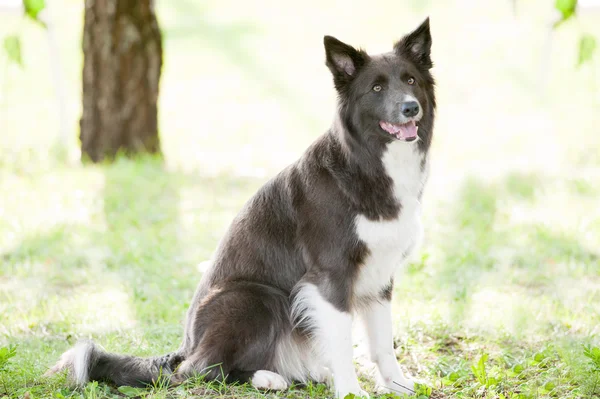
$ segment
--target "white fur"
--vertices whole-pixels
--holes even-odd
[[[283,339],[279,342],[275,352],[274,367],[276,371],[280,374],[288,381],[296,380],[305,383],[308,377],[305,367],[306,351],[302,351],[302,348],[295,344],[291,337],[288,339]]]
[[[309,327],[312,332],[313,352],[332,372],[336,396],[343,399],[347,394],[352,393],[358,396],[368,397],[367,393],[360,388],[353,364],[352,323],[352,314],[338,310],[322,296],[317,287],[313,284],[303,283],[297,290],[291,313],[300,319],[301,323]]]
[[[377,366],[378,371],[377,388],[379,392],[385,392],[414,393],[414,383],[404,376],[398,364],[393,348],[393,335],[391,317],[391,304],[387,301],[375,301],[367,308],[361,311],[361,318],[367,334],[370,358]]]
[[[361,268],[354,287],[354,294],[357,299],[376,296],[388,285],[398,267],[406,257],[410,255],[422,239],[423,231],[421,220],[421,206],[419,198],[427,176],[427,170],[421,171],[422,156],[416,143],[392,142],[383,157],[384,168],[393,181],[394,195],[401,204],[400,216],[396,219],[388,221],[372,221],[361,215],[355,218],[356,230],[359,238],[367,244],[370,254],[365,263]]]
[[[308,342],[299,342],[295,340],[294,336],[289,337],[281,340],[278,344],[275,355],[274,364],[275,371],[284,377],[288,382],[299,381],[304,383],[310,380],[321,382],[327,382],[331,377],[328,369],[324,368],[317,357],[313,352]]]
[[[89,381],[89,367],[90,357],[94,349],[94,344],[90,341],[78,343],[73,350],[74,351],[73,358],[73,371],[77,384],[82,385]]]
[[[96,347],[92,341],[84,341],[78,343],[75,347],[70,349],[62,354],[58,362],[43,375],[50,376],[64,370],[68,370],[68,375],[71,382],[78,386],[82,386],[89,382],[89,365],[91,356]]]
[[[270,371],[264,370],[257,370],[254,374],[251,380],[251,384],[258,389],[281,390],[287,390],[288,384],[284,378],[280,375],[276,373]]]

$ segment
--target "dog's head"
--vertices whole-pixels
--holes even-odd
[[[360,142],[377,141],[387,143],[396,140],[407,142],[415,142],[421,139],[427,146],[431,139],[435,103],[433,78],[429,72],[433,65],[430,56],[432,42],[428,18],[418,28],[398,41],[391,52],[377,55],[368,55],[365,51],[354,48],[330,36],[325,36],[326,64],[332,72],[335,87],[339,95],[342,122],[349,134]]]

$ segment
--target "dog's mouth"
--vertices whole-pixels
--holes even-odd
[[[418,127],[415,121],[411,121],[404,124],[395,124],[388,122],[381,121],[379,124],[381,128],[389,134],[399,140],[410,142],[418,139],[418,133],[417,135]]]

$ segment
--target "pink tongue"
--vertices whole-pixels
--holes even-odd
[[[412,121],[405,124],[400,125],[387,122],[380,122],[380,126],[386,131],[391,134],[399,138],[403,138],[404,139],[409,138],[413,138],[417,136],[417,127],[414,121]]]

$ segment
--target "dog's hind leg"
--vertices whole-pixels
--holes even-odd
[[[311,381],[325,383],[330,383],[331,378],[331,374],[328,369],[324,367],[322,361],[317,357],[312,349],[312,343],[310,337],[306,336],[306,331],[295,330],[289,335],[282,337],[278,344],[274,360],[274,365],[275,369],[278,373],[287,377],[287,379],[301,384]]]
[[[204,298],[193,315],[194,319],[187,327],[194,329],[186,333],[194,339],[191,343],[191,352],[176,372],[178,379],[182,380],[192,376],[202,376],[208,380],[222,380],[228,382],[249,382],[257,388],[266,389],[285,389],[289,381],[288,376],[277,375],[274,360],[279,342],[290,334],[292,325],[289,319],[289,299],[287,294],[276,288],[251,282],[229,282],[222,287],[216,288]]]

